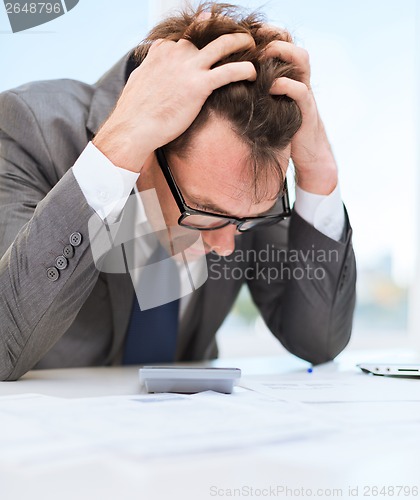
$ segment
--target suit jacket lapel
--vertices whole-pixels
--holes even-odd
[[[181,334],[177,352],[177,360],[185,359],[190,361],[209,358],[213,354],[214,344],[213,340],[215,333],[224,320],[230,309],[244,280],[226,280],[221,277],[219,264],[229,267],[235,267],[236,263],[225,260],[214,254],[207,254],[208,280],[196,291],[181,322]]]

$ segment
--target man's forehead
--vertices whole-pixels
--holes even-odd
[[[207,191],[211,192],[213,188],[217,189],[223,194],[237,200],[248,199],[254,204],[269,200],[275,200],[283,190],[285,176],[289,159],[284,157],[278,159],[278,169],[271,163],[257,162],[247,152],[235,151],[233,148],[220,156],[216,154],[196,151],[196,154],[183,161],[188,162],[188,166],[185,172],[185,182],[195,191],[195,185],[200,188],[201,198]],[[205,185],[205,193],[201,190]]]
[[[267,166],[266,170],[263,165],[256,174],[252,158],[241,154],[237,154],[231,149],[227,155],[218,156],[217,154],[197,151],[193,154],[187,156],[178,161],[174,160],[175,172],[176,179],[184,186],[188,186],[191,193],[196,200],[199,196],[201,200],[210,199],[210,194],[217,190],[220,195],[225,195],[237,200],[248,199],[257,203],[263,199],[273,200],[277,197],[283,186],[283,177],[281,173]]]
[[[169,164],[174,167],[174,173],[177,181],[185,191],[184,195],[189,195],[190,201],[197,205],[207,205],[210,211],[218,207],[217,213],[237,214],[239,210],[247,215],[268,210],[283,189],[283,173],[272,165],[264,165],[262,161],[256,164],[251,152],[251,147],[240,138],[228,121],[217,117],[211,117],[202,128],[196,132],[189,142],[186,150],[168,155]],[[282,167],[284,175],[288,164],[287,150],[279,156],[279,163]],[[238,210],[231,211],[236,208],[235,202]]]
[[[249,172],[238,176],[234,169],[221,170],[203,161],[198,167],[190,162],[187,167],[185,160],[177,165],[177,174],[182,170],[181,175],[175,176],[186,202],[192,207],[215,213],[240,217],[258,216],[270,210],[274,204],[282,187],[282,183],[278,176],[270,182],[264,181],[264,188],[258,187],[261,194],[264,189],[264,196],[256,198],[255,193],[255,188],[247,178],[251,178]]]

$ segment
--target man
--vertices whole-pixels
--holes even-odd
[[[1,310],[0,379],[13,381],[32,368],[40,368],[207,359],[218,355],[214,335],[233,304],[242,284],[246,282],[269,328],[289,351],[316,364],[336,356],[349,341],[355,296],[355,266],[351,240],[351,230],[340,199],[336,165],[310,87],[310,67],[306,52],[293,45],[288,34],[262,24],[256,16],[244,17],[236,7],[210,3],[162,23],[155,28],[146,43],[116,65],[94,87],[69,80],[29,84],[0,95],[1,250],[0,279],[2,293]],[[94,253],[94,241],[102,226],[111,235],[113,226],[127,225],[127,199],[132,191],[155,194],[168,233],[186,225],[183,233],[200,235],[206,254],[209,275],[204,284],[185,298],[182,293],[154,307],[139,308],[140,295],[134,292],[134,274],[108,273]],[[284,178],[290,156],[294,162],[298,184],[295,208],[288,223],[275,201],[283,194]],[[155,213],[138,201],[141,221],[153,234]],[[231,258],[238,253],[257,256],[256,261]],[[121,257],[129,270],[126,250],[121,250]],[[240,269],[241,279],[233,279],[232,271]],[[169,249],[164,237],[157,246]],[[200,247],[194,244],[191,251],[200,254]],[[220,274],[221,265],[232,273]],[[260,258],[263,252],[271,255],[269,260]],[[264,274],[276,270],[276,276]]]

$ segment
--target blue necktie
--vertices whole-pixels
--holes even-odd
[[[137,293],[143,294],[141,303],[149,302],[148,306],[161,300],[167,302],[160,305],[141,310],[136,293],[134,295],[131,316],[127,332],[122,363],[123,365],[154,363],[169,363],[175,360],[178,325],[179,303],[179,277],[177,267],[174,261],[168,257],[161,246],[153,255],[151,260],[158,263],[158,267],[146,267],[142,272],[142,280],[147,282],[147,286]],[[162,300],[162,296],[165,292],[170,294]],[[176,296],[175,300],[168,301],[172,296]]]

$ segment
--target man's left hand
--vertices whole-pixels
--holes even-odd
[[[275,80],[269,92],[275,95],[286,95],[295,100],[302,113],[302,125],[291,141],[291,155],[296,171],[298,185],[307,192],[323,195],[328,195],[334,190],[338,182],[337,167],[322,121],[319,115],[314,96],[310,86],[310,63],[307,51],[288,42],[282,41],[273,41],[267,46],[265,54],[268,57],[276,57],[295,66],[299,80],[282,77]]]

